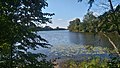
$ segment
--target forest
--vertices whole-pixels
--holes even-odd
[[[101,15],[96,17],[95,14],[94,16],[92,11],[87,13],[84,17],[83,21],[79,21],[81,20],[78,18],[77,18],[74,20],[69,22],[70,25],[68,27],[69,30],[75,32],[109,32],[107,33],[112,32],[118,32],[116,33],[120,34],[120,5],[118,5],[115,9],[114,13],[110,10]]]

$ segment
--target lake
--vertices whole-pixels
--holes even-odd
[[[111,50],[114,50],[113,46],[110,43],[107,38],[106,38],[101,34],[96,34],[96,35],[92,33],[82,33],[70,32],[67,30],[58,30],[54,31],[39,31],[37,34],[41,36],[41,37],[46,39],[52,46],[51,48],[47,49],[39,48],[38,50],[34,51],[35,53],[40,52],[44,53],[44,54],[48,55],[49,58],[61,57],[74,58],[76,59],[81,57],[82,56],[92,56],[90,55],[97,56],[108,57]],[[118,44],[120,44],[119,42]]]

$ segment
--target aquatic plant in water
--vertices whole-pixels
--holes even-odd
[[[59,46],[55,46],[51,48],[50,52],[55,55],[60,56],[73,56],[83,54],[93,54],[91,55],[98,54],[109,54],[110,52],[111,51],[107,48],[103,48],[99,46],[98,48],[98,46],[96,47],[90,46],[92,45],[71,45],[73,46],[69,45],[71,46],[60,45]]]

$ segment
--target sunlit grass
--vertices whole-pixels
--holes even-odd
[[[110,59],[105,58],[103,59],[102,59],[98,57],[93,57],[93,59],[92,59],[81,61],[70,60],[66,61],[61,64],[61,68],[120,68],[120,59],[115,57]]]

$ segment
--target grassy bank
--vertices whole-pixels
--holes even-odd
[[[107,58],[102,59],[98,57],[94,57],[94,58],[87,60],[82,61],[70,60],[66,61],[59,66],[62,68],[120,68],[120,57],[111,57],[111,59],[107,59]]]

